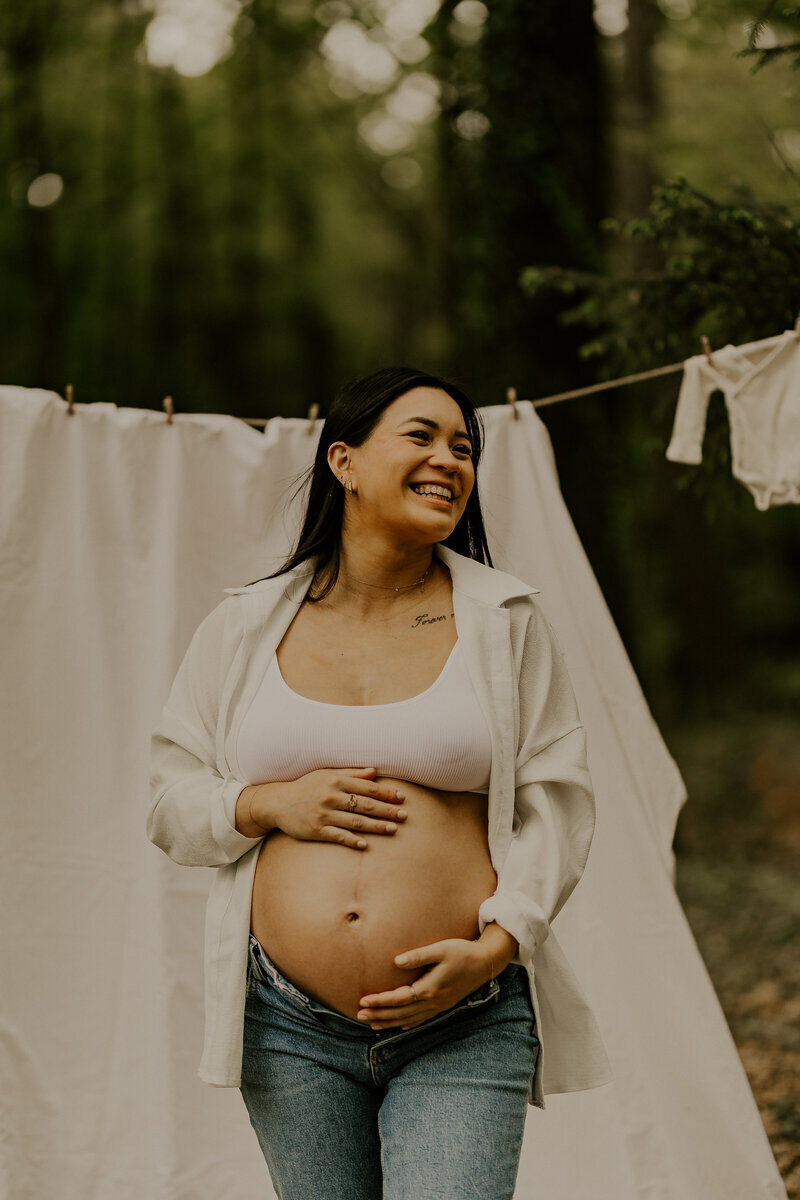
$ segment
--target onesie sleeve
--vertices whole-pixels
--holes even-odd
[[[671,461],[697,465],[702,462],[702,444],[704,439],[708,406],[711,394],[720,384],[708,378],[704,369],[706,362],[704,356],[700,355],[686,360],[677,403],[671,439],[666,452],[666,458]]]
[[[479,910],[479,933],[493,919],[516,938],[520,948],[513,961],[526,965],[535,951],[549,936],[551,922],[560,911],[582,876],[595,830],[595,800],[586,756],[586,737],[562,650],[535,597],[525,597],[528,615],[519,667],[520,728],[515,765],[515,795],[511,845],[499,873],[495,894],[484,901]]]
[[[264,839],[246,837],[235,828],[236,801],[245,784],[228,773],[222,775],[217,768],[217,726],[221,688],[243,637],[242,605],[227,597],[203,620],[195,632],[177,672],[159,722],[150,739],[150,807],[146,824],[148,838],[174,861],[183,865],[218,866],[232,863]]]

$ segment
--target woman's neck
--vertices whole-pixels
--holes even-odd
[[[440,581],[441,565],[430,548],[423,548],[413,560],[399,558],[396,554],[391,558],[382,558],[361,552],[357,547],[352,553],[343,548],[340,552],[339,572],[335,584],[323,603],[328,608],[365,620],[375,617],[384,617],[405,611],[409,604],[414,605],[422,598],[428,598]]]

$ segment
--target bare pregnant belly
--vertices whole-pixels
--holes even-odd
[[[361,851],[337,843],[295,840],[277,829],[266,838],[259,854],[252,893],[251,930],[283,975],[306,994],[355,1020],[362,995],[395,989],[418,978],[426,969],[404,970],[392,962],[398,953],[448,938],[478,938],[478,907],[496,888],[496,875],[490,860],[487,831],[487,796],[479,793],[457,793],[425,788],[405,781],[379,777],[405,792],[408,817],[394,835],[366,834],[368,849]]]

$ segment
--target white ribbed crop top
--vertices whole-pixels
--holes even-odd
[[[238,762],[243,777],[251,784],[294,780],[316,769],[375,766],[378,775],[401,779],[441,790],[487,792],[491,762],[490,732],[457,640],[440,675],[427,690],[406,700],[376,705],[340,705],[317,701],[297,694],[285,683],[275,654],[240,726],[237,743]]]

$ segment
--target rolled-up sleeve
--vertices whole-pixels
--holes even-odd
[[[511,843],[498,876],[496,891],[479,908],[479,932],[493,920],[513,935],[520,945],[514,961],[526,965],[536,949],[547,939],[551,923],[576,887],[585,867],[595,828],[595,801],[586,755],[586,736],[561,647],[534,596],[523,600],[529,610],[519,663],[520,728],[515,767],[515,800]]]
[[[241,609],[233,599],[226,599],[206,617],[196,630],[175,677],[159,722],[150,739],[150,805],[146,825],[148,838],[176,862],[183,865],[220,866],[234,862],[264,838],[248,838],[235,828],[236,800],[245,785],[230,774],[222,774],[217,768],[216,741],[220,691],[242,637]]]

